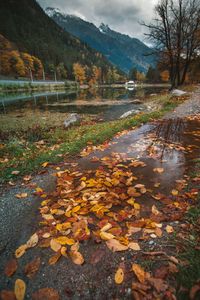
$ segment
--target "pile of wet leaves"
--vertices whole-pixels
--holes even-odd
[[[159,178],[166,170],[164,164],[169,157],[173,157],[174,152],[192,153],[191,145],[183,146],[180,142],[167,140],[157,134],[150,133],[128,146],[126,153],[112,152],[107,156],[92,156],[89,161],[95,164],[95,168],[80,170],[78,163],[65,163],[66,169],[62,170],[58,169],[54,174],[57,179],[57,189],[50,195],[38,187],[34,193],[42,199],[40,210],[41,218],[40,229],[31,236],[29,240],[15,251],[15,258],[11,259],[6,267],[6,275],[10,276],[16,272],[18,265],[16,261],[32,247],[48,248],[52,249],[52,255],[49,259],[49,266],[54,264],[61,259],[70,260],[77,265],[82,265],[89,262],[82,252],[82,246],[88,244],[105,245],[111,253],[127,251],[133,255],[132,263],[128,266],[122,261],[116,269],[114,277],[116,285],[122,285],[129,277],[131,292],[134,299],[175,299],[176,290],[167,279],[170,275],[173,279],[178,270],[179,260],[163,245],[175,231],[177,226],[190,207],[189,199],[195,201],[198,192],[195,188],[190,193],[185,191],[189,178],[186,174],[181,178],[175,180],[174,185],[168,194],[159,192],[160,184]],[[159,263],[153,272],[146,271],[140,263],[142,259],[150,259],[156,257],[164,258],[167,263],[163,267]],[[59,299],[58,292],[51,288],[44,288],[33,294],[33,299]],[[29,263],[25,269],[26,277],[32,277],[40,267],[40,258],[38,257]],[[23,299],[26,287],[23,280],[18,279],[15,283],[15,288],[14,292],[17,299]],[[98,150],[102,153],[112,145],[106,144],[100,147],[90,145],[80,154],[83,158],[89,156],[93,151]],[[154,175],[153,181],[145,182],[144,178],[145,168],[152,168],[149,174]],[[99,262],[102,258],[102,252],[93,253],[91,263]],[[4,291],[1,299],[13,299],[13,291]],[[148,166],[148,160],[162,161],[162,166],[154,164]],[[116,137],[119,138],[128,132],[123,132]],[[193,145],[193,151],[199,147]]]

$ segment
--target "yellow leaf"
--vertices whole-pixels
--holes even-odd
[[[15,252],[15,256],[16,258],[20,258],[25,252],[28,247],[26,244],[25,245],[21,245]]]
[[[42,166],[45,167],[48,165],[48,162],[45,162],[45,164],[44,162]]]
[[[145,273],[143,269],[142,269],[140,265],[136,264],[133,264],[132,267],[132,269],[135,274],[140,282],[144,284],[145,282]]]
[[[62,245],[68,244],[66,245],[71,245],[75,244],[75,243],[74,239],[71,239],[65,236],[61,236],[57,238],[56,241],[58,243]]]
[[[37,189],[36,187],[36,191],[39,192],[43,192],[43,190],[42,189],[38,187]]]
[[[105,240],[109,240],[114,238],[114,235],[110,234],[112,233],[103,232],[105,231],[101,232],[100,233],[100,237]]]
[[[80,210],[81,206],[79,205],[77,206],[72,209],[72,213],[74,213]]]
[[[68,229],[72,227],[70,222],[68,222],[61,224],[57,224],[56,227],[57,231],[58,229],[59,231]]]
[[[174,189],[171,191],[171,192],[173,196],[177,196],[178,195],[178,191]]]
[[[136,210],[140,210],[140,205],[138,203],[134,203],[134,207]]]
[[[67,211],[65,214],[67,217],[71,217],[71,212],[73,211],[69,210],[71,211]]]
[[[26,285],[24,281],[20,279],[18,279],[15,281],[15,285],[14,290],[15,296],[17,300],[23,300],[25,295]]]
[[[119,268],[116,273],[115,276],[115,281],[117,284],[121,284],[123,281],[124,277],[124,273],[122,269],[120,268]]]
[[[133,206],[134,206],[135,199],[134,198],[130,198],[127,202],[128,203]]]

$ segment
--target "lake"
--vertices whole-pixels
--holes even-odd
[[[15,94],[9,93],[0,97],[0,114],[8,114],[12,112],[24,114],[28,111],[47,111],[52,113],[56,112],[65,113],[77,113],[83,115],[93,115],[98,119],[109,121],[117,119],[124,113],[134,109],[138,112],[138,110],[146,110],[145,100],[149,95],[156,94],[163,90],[167,90],[167,87],[143,87],[142,88],[136,87],[127,89],[123,87],[118,88],[106,87],[93,89],[69,90],[57,92],[29,93],[21,93]],[[135,105],[130,102],[136,99],[141,99],[141,104]]]

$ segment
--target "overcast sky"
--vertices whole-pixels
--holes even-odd
[[[141,21],[149,22],[153,16],[153,9],[158,0],[37,0],[42,7],[45,8],[49,6],[61,9],[63,11],[68,14],[72,14],[80,17],[88,21],[93,23],[98,26],[102,23],[108,24],[110,28],[115,30],[119,32],[127,34],[133,37],[136,37],[144,41],[144,36],[143,34],[146,29],[142,26],[137,23]]]

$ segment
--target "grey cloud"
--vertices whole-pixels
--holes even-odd
[[[43,8],[49,6],[59,8],[66,13],[70,14],[74,14],[79,16],[93,23],[98,26],[102,22],[109,25],[113,29],[118,31],[140,39],[144,41],[144,28],[137,22],[142,20],[149,23],[153,13],[153,8],[158,0],[104,0],[37,0]]]

